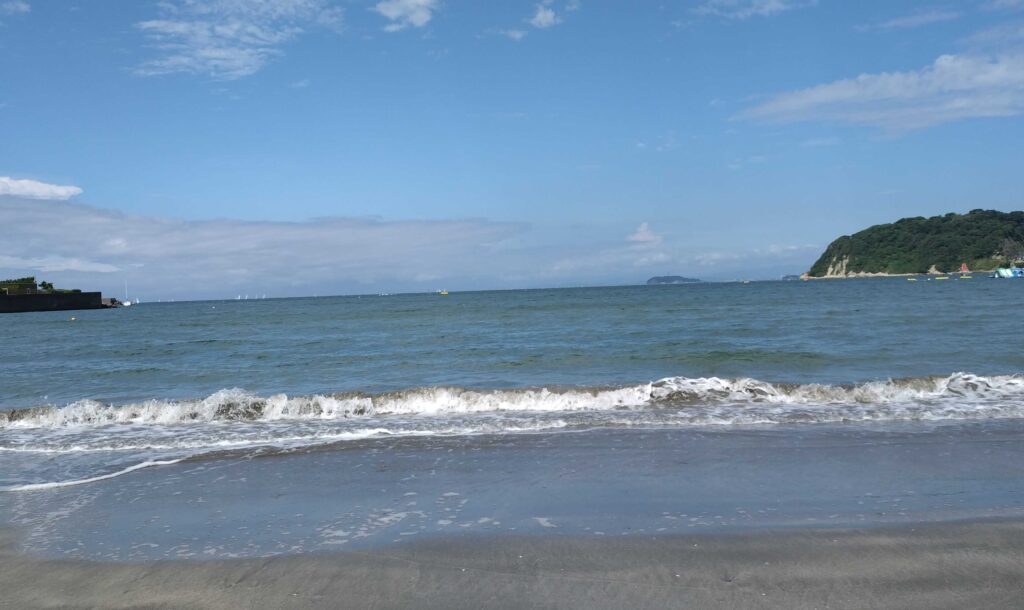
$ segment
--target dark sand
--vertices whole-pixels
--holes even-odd
[[[372,551],[206,562],[106,563],[39,559],[16,552],[10,533],[0,543],[0,607],[5,608],[450,608],[705,608],[1011,608],[1024,606],[1024,521],[932,524],[860,530],[791,530],[748,534],[648,537],[566,537],[558,536],[439,539]]]

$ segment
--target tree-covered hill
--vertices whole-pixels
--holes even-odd
[[[838,276],[861,273],[888,273],[892,274],[925,273],[934,268],[942,272],[955,271],[965,261],[971,269],[988,269],[1020,259],[1024,251],[1024,211],[1004,212],[977,209],[965,214],[950,213],[943,216],[905,218],[889,224],[876,225],[852,235],[840,237],[830,244],[808,273],[813,277]]]

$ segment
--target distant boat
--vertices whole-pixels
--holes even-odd
[[[129,299],[128,290],[128,283],[126,279],[125,284],[124,290],[125,296],[124,300],[120,302],[120,306],[127,307],[141,303],[141,299],[137,298],[133,301]]]
[[[446,290],[442,289],[443,290],[440,290],[436,293],[440,296],[448,296],[449,294],[450,293]]]

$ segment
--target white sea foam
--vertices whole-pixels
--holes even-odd
[[[180,462],[181,458],[172,460],[157,460],[147,461],[133,465],[115,472],[81,479],[18,485],[8,487],[4,488],[0,488],[0,491],[9,491],[13,492],[28,491],[34,491],[50,489],[87,484],[116,477],[144,468],[159,466],[171,465]]]
[[[202,400],[171,401],[155,400],[124,405],[109,405],[87,399],[62,407],[45,407],[0,413],[0,430],[44,428],[75,428],[122,425],[170,425],[199,423],[325,421],[372,418],[376,416],[451,416],[508,412],[554,413],[563,412],[594,412],[666,406],[695,407],[776,405],[796,407],[783,413],[792,413],[796,421],[805,421],[811,406],[826,412],[836,405],[867,405],[876,419],[902,419],[901,412],[910,404],[917,418],[952,416],[985,403],[1013,401],[1017,413],[1024,405],[1024,376],[980,376],[961,372],[948,376],[872,382],[851,386],[808,384],[775,384],[747,378],[737,379],[672,377],[645,384],[613,388],[474,390],[448,387],[424,388],[372,395],[351,393],[291,397],[281,394],[263,398],[238,389],[224,389]]]

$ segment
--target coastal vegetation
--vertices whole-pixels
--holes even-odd
[[[81,289],[61,289],[55,288],[51,282],[43,281],[37,282],[35,277],[29,276],[12,279],[0,280],[0,294],[13,295],[36,294],[71,293],[80,293]]]
[[[942,216],[904,218],[892,223],[876,225],[851,235],[840,237],[831,243],[811,268],[808,275],[812,277],[840,277],[876,274],[916,274],[934,272],[946,273],[958,270],[963,263],[976,270],[987,270],[1024,261],[1024,211],[1006,212],[977,209],[965,214],[950,213]]]

